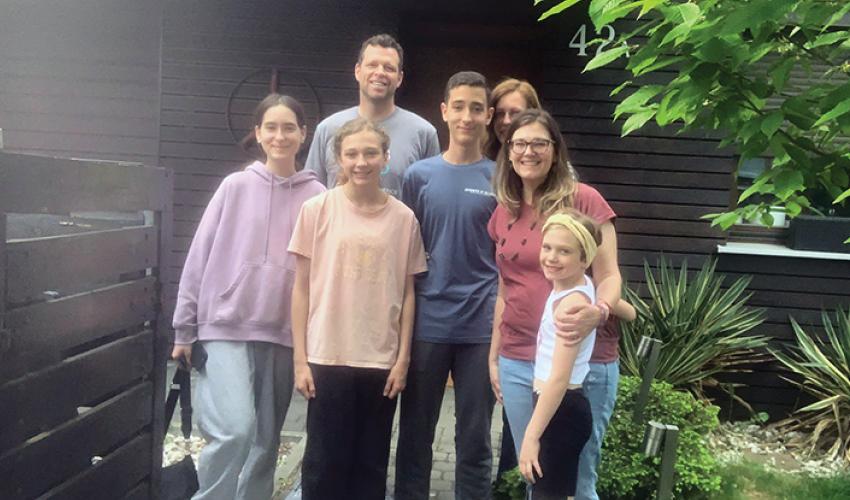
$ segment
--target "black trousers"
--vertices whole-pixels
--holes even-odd
[[[350,499],[355,500],[384,500],[385,496],[392,423],[396,407],[396,400],[382,396],[389,370],[310,364],[316,389],[316,397],[309,401],[306,426],[307,439],[302,468],[302,496],[304,500]]]
[[[396,466],[395,500],[425,500],[429,499],[430,477],[433,457],[432,447],[448,374],[452,374],[455,396],[455,443],[456,447],[455,500],[487,500],[491,498],[491,476],[492,454],[490,439],[491,420],[494,398],[490,385],[488,366],[489,344],[445,344],[414,341],[406,389],[402,394]]]
[[[592,428],[592,415],[589,402],[581,389],[570,389],[565,394],[558,408],[541,436],[540,443],[539,461],[543,474],[532,487],[532,500],[561,500],[576,493],[579,457],[584,446],[590,436]],[[535,394],[533,403],[537,404],[537,395]]]

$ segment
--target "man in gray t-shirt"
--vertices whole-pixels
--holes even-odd
[[[336,131],[348,121],[361,117],[377,122],[385,129],[390,138],[390,159],[385,171],[380,175],[383,189],[396,197],[400,196],[402,178],[407,167],[414,162],[441,153],[435,127],[419,116],[395,105],[394,96],[403,79],[403,51],[399,43],[387,34],[373,36],[366,40],[361,47],[354,74],[359,86],[359,105],[338,112],[326,118],[317,126],[308,155],[305,167],[316,172],[321,182],[331,189],[335,185],[339,167],[333,153],[333,141]]]

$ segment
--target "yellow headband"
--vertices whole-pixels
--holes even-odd
[[[570,215],[563,213],[558,213],[549,217],[545,223],[542,230],[544,234],[548,228],[553,225],[562,225],[567,229],[576,237],[583,249],[586,257],[585,262],[589,265],[596,256],[598,249],[597,243],[591,234],[583,225]]]

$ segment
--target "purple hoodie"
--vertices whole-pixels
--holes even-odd
[[[325,190],[313,171],[303,170],[288,178],[274,176],[258,161],[245,170],[227,176],[214,194],[203,215],[189,250],[180,281],[173,324],[176,331],[175,344],[190,344],[198,340],[265,341],[287,346],[292,346],[290,309],[296,262],[287,249],[302,203]]]

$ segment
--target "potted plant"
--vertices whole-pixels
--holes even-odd
[[[812,210],[807,214],[802,214],[792,219],[789,228],[788,246],[793,249],[846,253],[850,253],[850,244],[846,243],[850,235],[850,206],[845,199],[838,203],[832,203],[834,197],[822,189],[813,191],[809,196],[812,203]]]

